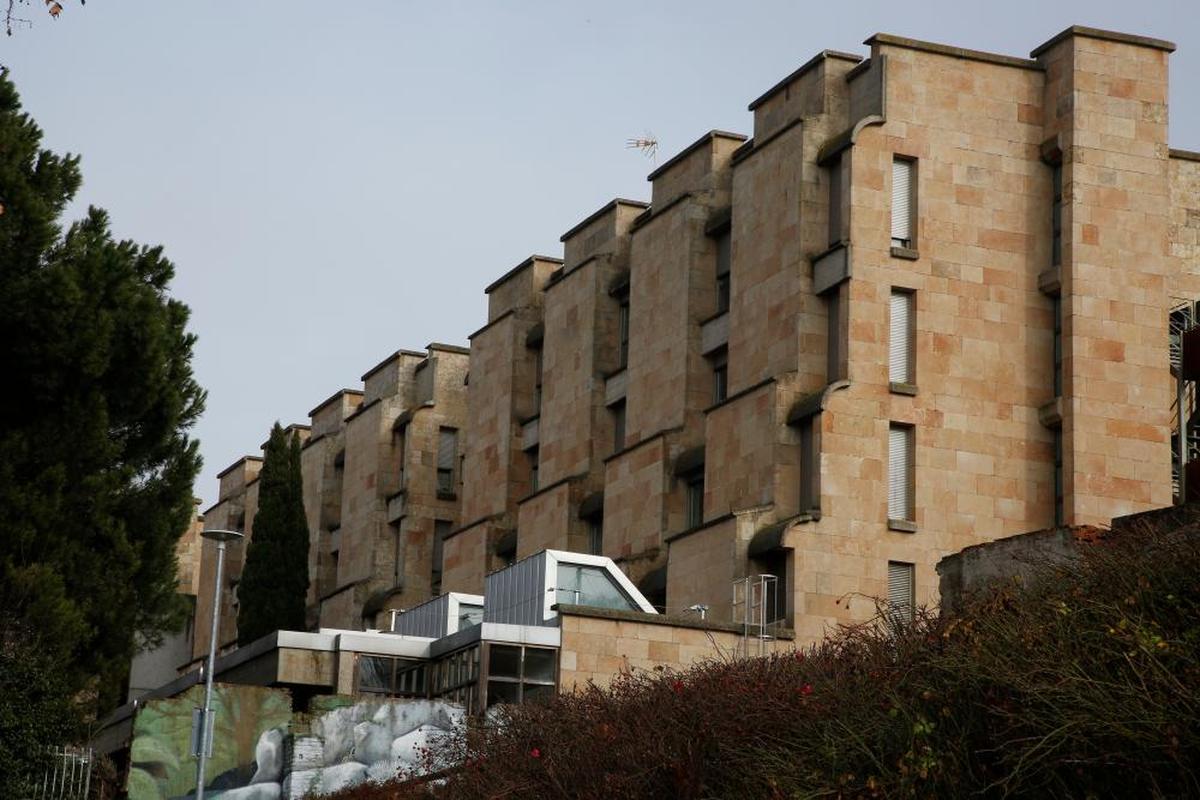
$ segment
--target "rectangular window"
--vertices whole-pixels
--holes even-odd
[[[1061,265],[1062,259],[1062,221],[1063,201],[1062,168],[1061,164],[1052,166],[1052,243],[1051,266]]]
[[[890,298],[889,353],[889,382],[901,384],[915,384],[915,292],[904,289],[893,289]]]
[[[625,368],[628,363],[629,341],[630,306],[628,295],[619,298],[618,317],[619,359],[619,368]]]
[[[828,243],[831,247],[843,241],[842,227],[842,157],[839,155],[829,168],[829,218]]]
[[[888,518],[892,520],[912,522],[915,518],[914,511],[914,452],[915,428],[910,425],[892,423],[889,428],[888,457]]]
[[[1063,433],[1061,428],[1056,428],[1053,433],[1054,485],[1054,526],[1061,526],[1065,524],[1064,481],[1064,474]]]
[[[819,509],[818,478],[816,465],[817,459],[814,430],[820,415],[814,415],[800,422],[800,486],[799,509],[801,513],[809,512]]]
[[[888,561],[888,602],[889,610],[893,620],[897,622],[911,622],[914,616],[915,596],[915,565],[911,563]]]
[[[389,525],[393,536],[394,552],[393,585],[398,587],[401,582],[403,566],[403,535],[401,529],[401,523],[397,522]]]
[[[833,288],[826,296],[827,326],[827,375],[828,383],[844,378],[842,363],[842,326],[841,313],[842,309],[841,294],[844,285]]]
[[[397,440],[399,462],[398,477],[398,489],[405,489],[405,475],[407,451],[407,425],[400,428],[397,434]]]
[[[594,555],[601,555],[603,551],[603,516],[599,514],[587,519],[588,529],[588,553]]]
[[[534,351],[534,408],[540,412],[542,400],[543,370],[543,350],[539,345]]]
[[[489,644],[487,679],[487,706],[503,703],[515,704],[551,698],[555,695],[557,682],[557,650],[546,648],[524,647],[517,645]]]
[[[712,404],[722,403],[727,397],[728,391],[728,379],[727,348],[724,347],[709,357],[713,372],[713,383]]]
[[[453,528],[453,522],[446,520],[435,520],[431,556],[431,591],[434,596],[439,595],[443,568],[444,541]]]
[[[1062,329],[1062,301],[1061,296],[1052,297],[1053,318],[1053,351],[1054,363],[1053,386],[1055,398],[1061,397],[1063,393],[1063,352]]]
[[[727,230],[716,237],[716,243],[717,254],[716,261],[717,309],[718,314],[728,311],[730,306],[731,290],[730,274],[731,270],[731,244],[730,231]]]
[[[535,446],[526,451],[527,458],[529,459],[530,471],[530,492],[536,492],[539,488],[539,464],[540,448]]]
[[[905,158],[897,157],[893,159],[892,172],[892,201],[891,238],[893,246],[911,249],[914,241],[916,201],[915,192],[915,161]]]
[[[624,399],[610,406],[613,420],[613,453],[618,452],[624,449],[626,429],[626,403]]]
[[[703,523],[704,476],[702,472],[688,479],[686,486],[686,529],[697,527]]]
[[[457,459],[457,429],[442,426],[439,431],[437,458],[437,494],[442,495],[454,494],[455,485],[455,466]]]

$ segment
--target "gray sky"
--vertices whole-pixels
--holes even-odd
[[[651,162],[624,141],[651,131],[660,141],[659,164],[711,128],[750,133],[747,103],[823,48],[866,53],[861,41],[878,31],[1020,56],[1072,23],[1172,39],[1171,144],[1200,150],[1200,6],[1195,2],[964,2],[883,3],[543,2],[195,2],[152,0],[65,0],[63,17],[53,22],[35,0],[24,11],[35,23],[0,41],[0,54],[51,149],[82,154],[84,183],[73,219],[90,203],[109,209],[116,235],[163,246],[178,268],[172,292],[192,307],[196,375],[209,394],[207,411],[196,429],[206,463],[195,491],[208,507],[217,497],[216,473],[244,454],[257,453],[273,421],[307,422],[306,412],[340,387],[360,387],[360,375],[397,348],[421,349],[431,341],[461,343],[486,321],[483,287],[531,253],[561,255],[559,235],[614,196],[648,200]]]

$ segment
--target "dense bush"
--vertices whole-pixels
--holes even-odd
[[[548,704],[506,708],[501,722],[464,731],[428,755],[429,767],[447,770],[444,780],[358,787],[339,796],[345,800],[428,797],[459,798],[966,797],[1136,797],[1200,796],[1200,531],[1187,527],[1168,531],[1146,529],[1083,545],[1078,561],[1044,566],[1028,587],[1009,583],[971,601],[954,620],[925,615],[899,630],[878,621],[842,631],[808,652],[698,666],[683,673],[642,673],[620,679],[610,688],[565,695]]]

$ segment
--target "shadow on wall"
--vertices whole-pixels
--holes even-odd
[[[285,690],[231,685],[214,686],[215,733],[206,786],[206,797],[215,800],[276,800],[331,792],[369,780],[385,781],[402,769],[415,772],[419,767],[419,751],[434,744],[437,737],[464,723],[463,709],[443,702],[381,699],[363,700],[342,696],[316,698],[310,714],[292,714],[290,694]],[[134,724],[127,792],[130,800],[188,800],[195,795],[196,760],[189,755],[193,709],[203,704],[203,686],[195,686],[177,698],[150,701],[138,711]]]

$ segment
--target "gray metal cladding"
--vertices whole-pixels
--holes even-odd
[[[395,627],[392,632],[398,634],[439,639],[447,634],[450,595],[444,595],[433,599],[397,616]]]
[[[546,571],[547,555],[543,552],[531,556],[486,577],[484,612],[484,622],[491,623],[544,626],[551,623],[543,618],[546,596]]]

